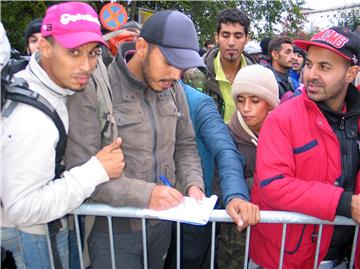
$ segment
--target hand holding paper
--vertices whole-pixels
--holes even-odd
[[[156,217],[160,219],[178,221],[186,223],[189,223],[197,225],[204,225],[207,223],[216,203],[218,197],[215,195],[213,195],[209,198],[204,197],[202,201],[197,201],[195,198],[186,196],[183,202],[178,206],[165,210],[159,211],[148,209],[144,212],[147,216]]]

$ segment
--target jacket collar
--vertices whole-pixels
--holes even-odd
[[[120,72],[131,82],[138,86],[133,88],[137,89],[137,88],[141,89],[145,87],[148,88],[144,83],[136,78],[129,70],[127,66],[127,64],[125,60],[125,57],[129,57],[129,54],[134,52],[135,50],[135,42],[125,42],[121,44],[120,45],[118,49],[118,53],[114,62],[115,62]]]
[[[229,123],[228,122],[229,127],[235,136],[234,139],[236,143],[253,143],[256,147],[258,143],[258,139],[256,135],[252,132],[244,121],[239,111],[237,110],[233,115]]]
[[[349,84],[345,98],[346,112],[344,113],[340,113],[332,110],[323,102],[316,102],[317,106],[324,112],[324,111],[328,114],[336,117],[341,116],[343,116],[352,113],[359,113],[360,115],[360,93],[353,84]]]
[[[72,95],[76,92],[71,90],[63,88],[59,86],[51,80],[45,70],[41,67],[39,63],[40,59],[40,54],[41,53],[37,52],[31,56],[29,64],[29,69],[30,71],[42,85],[50,90],[50,91],[65,97],[65,96]]]

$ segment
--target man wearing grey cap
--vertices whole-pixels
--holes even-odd
[[[182,71],[194,67],[203,67],[204,65],[198,53],[198,42],[195,28],[191,20],[185,15],[176,11],[162,11],[150,17],[143,26],[139,37],[135,42],[121,43],[117,56],[108,68],[110,81],[113,92],[113,102],[114,114],[119,134],[123,139],[122,148],[126,157],[126,167],[121,177],[112,184],[102,184],[93,195],[94,200],[116,206],[128,206],[161,210],[177,206],[184,200],[183,194],[201,200],[204,196],[204,188],[202,171],[186,100],[181,86],[178,82]],[[116,268],[143,268],[141,220],[115,218],[113,221]],[[148,268],[162,268],[165,260],[171,237],[171,222],[148,220],[147,225]],[[93,268],[110,268],[111,264],[107,220],[97,216],[89,240],[89,250]],[[160,176],[168,178],[169,182],[168,187],[160,180]]]

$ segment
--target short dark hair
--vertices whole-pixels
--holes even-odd
[[[245,13],[240,10],[236,8],[231,8],[233,9],[227,9],[220,11],[217,16],[217,32],[219,35],[220,31],[222,22],[226,24],[231,23],[239,23],[243,26],[245,31],[245,35],[247,36],[249,32],[250,21],[248,17]]]
[[[291,41],[290,37],[286,36],[281,36],[274,38],[269,42],[268,49],[268,55],[271,57],[272,50],[273,51],[279,52],[281,49],[281,45],[284,44],[289,44],[293,45],[292,41]]]
[[[205,41],[204,46],[205,47],[207,47],[209,45],[214,44],[214,41],[209,39]]]

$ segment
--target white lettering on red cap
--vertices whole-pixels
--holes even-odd
[[[62,14],[60,19],[60,23],[64,25],[66,25],[70,22],[75,22],[83,20],[84,21],[88,21],[96,23],[100,26],[100,24],[99,20],[95,17],[89,14],[79,14],[79,13],[75,15],[69,14]]]
[[[342,35],[331,29],[327,29],[327,30],[321,32],[313,36],[313,37],[311,40],[311,41],[316,40],[323,41],[330,44],[336,48],[340,49],[341,48],[350,40],[348,38]]]

